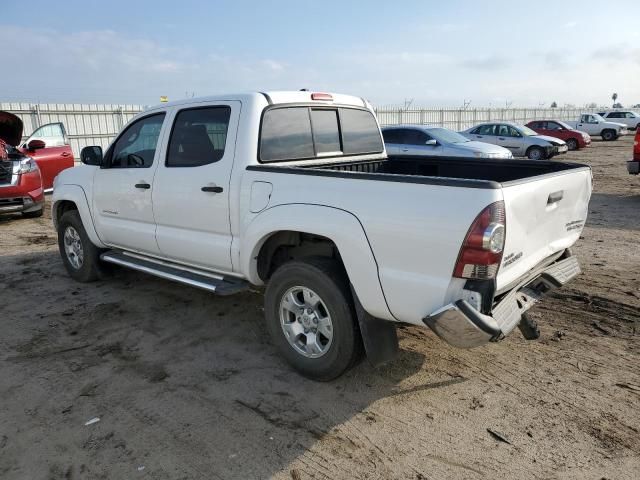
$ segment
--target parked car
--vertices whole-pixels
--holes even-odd
[[[444,157],[438,158],[388,157],[372,107],[360,97],[303,91],[258,93],[187,99],[150,108],[129,122],[103,155],[101,147],[87,147],[81,151],[82,166],[65,170],[56,178],[51,211],[63,264],[71,277],[82,282],[98,279],[104,261],[225,295],[265,284],[265,328],[256,329],[258,335],[269,332],[273,342],[290,364],[305,375],[321,381],[337,377],[358,359],[361,344],[373,365],[388,361],[397,351],[396,321],[427,326],[452,345],[469,348],[500,340],[518,325],[531,339],[536,335],[525,313],[545,292],[565,284],[579,273],[579,263],[569,249],[578,239],[587,216],[592,176],[589,166],[565,163]]]
[[[627,162],[627,167],[629,174],[637,175],[640,171],[640,128],[636,130],[635,140],[634,141],[633,156],[632,160]]]
[[[610,141],[618,139],[621,136],[629,133],[625,124],[608,121],[599,115],[594,113],[582,113],[577,121],[564,121],[568,126],[587,133],[591,136],[599,136],[606,141]]]
[[[435,157],[447,156],[452,157],[510,159],[514,156],[509,150],[500,146],[471,140],[458,133],[445,128],[416,125],[401,125],[381,128],[386,150],[389,155],[413,155]]]
[[[45,192],[52,190],[54,177],[61,171],[67,168],[73,167],[75,163],[73,153],[63,123],[57,122],[43,125],[35,130],[26,141],[23,142],[19,148],[20,151],[34,159],[39,166]]]
[[[525,125],[541,135],[548,136],[561,139],[566,143],[569,150],[575,150],[587,147],[591,145],[591,138],[589,134],[572,128],[564,122],[555,120],[536,120],[528,123]]]
[[[36,162],[30,157],[15,148],[20,142],[23,129],[23,123],[19,117],[7,112],[0,111],[0,214],[13,213],[20,213],[26,217],[40,217],[43,213],[44,195],[40,170]]]
[[[612,121],[617,123],[621,123],[625,125],[630,129],[637,129],[640,124],[640,114],[633,111],[619,111],[600,112],[599,115],[607,121]]]
[[[520,157],[527,157],[532,160],[537,160],[550,159],[559,154],[563,154],[567,152],[568,148],[565,142],[559,139],[552,137],[540,135],[526,126],[510,122],[482,123],[460,133],[467,138],[481,142],[492,143],[507,148],[512,152],[513,156]]]

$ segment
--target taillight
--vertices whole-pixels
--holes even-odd
[[[634,144],[634,160],[639,161],[640,161],[640,127],[638,127],[635,137]]]
[[[485,208],[476,218],[469,229],[462,246],[457,260],[453,275],[458,278],[481,279],[490,279],[495,278],[502,258],[506,231],[504,201],[498,201]]]
[[[327,93],[312,93],[311,95],[311,99],[313,100],[326,101],[333,101],[332,95],[331,95]]]

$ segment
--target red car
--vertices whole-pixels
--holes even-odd
[[[63,128],[60,123],[45,125],[39,128],[23,145],[19,146],[22,136],[23,124],[19,117],[10,113],[0,111],[0,214],[20,212],[26,217],[38,217],[42,215],[44,206],[44,189],[52,189],[54,177],[61,171],[74,165],[74,159]]]
[[[540,134],[557,138],[564,140],[570,150],[576,150],[580,148],[584,148],[591,145],[591,137],[586,133],[572,128],[564,122],[555,120],[537,120],[529,122],[526,126]]]
[[[640,128],[637,128],[634,142],[633,159],[627,162],[627,167],[629,174],[634,174],[636,175],[640,173]]]

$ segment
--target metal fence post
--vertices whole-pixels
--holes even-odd
[[[444,110],[442,109],[440,109],[440,114],[439,125],[440,127],[444,127]]]
[[[40,127],[42,125],[41,118],[40,108],[40,104],[36,104],[35,105],[36,123],[37,123],[36,128],[36,129]]]

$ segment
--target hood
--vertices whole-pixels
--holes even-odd
[[[614,122],[607,120],[607,121],[603,123],[611,125],[618,127],[619,128],[627,128],[627,125],[622,123]]]
[[[497,145],[476,141],[468,141],[470,142],[448,144],[451,147],[458,148],[464,150],[476,152],[498,154],[512,155],[508,149]]]
[[[564,141],[558,138],[544,135],[536,135],[536,139],[537,138],[544,140],[556,146],[565,145]]]
[[[21,142],[23,130],[23,123],[21,119],[15,115],[4,111],[0,111],[0,139],[12,146],[16,147]]]

